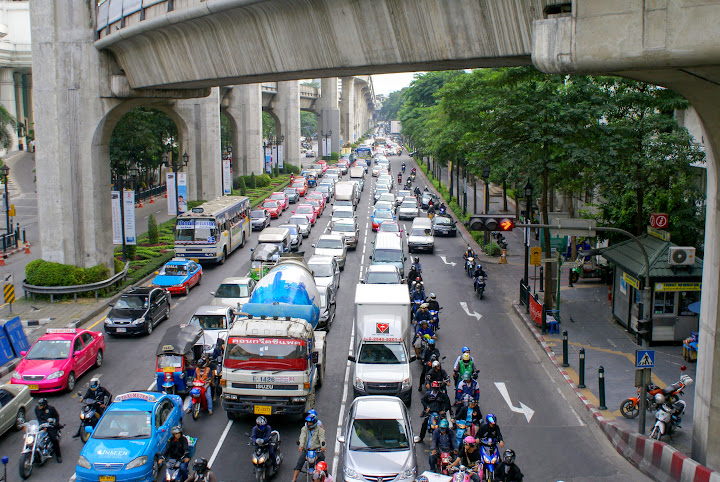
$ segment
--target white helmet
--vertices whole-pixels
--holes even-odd
[[[665,402],[666,398],[662,393],[657,393],[654,398],[657,405],[661,405]]]
[[[432,366],[433,368],[439,366],[440,366],[440,362],[436,360],[432,362]]]

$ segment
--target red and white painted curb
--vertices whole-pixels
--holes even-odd
[[[527,317],[521,304],[517,302],[512,305],[516,312],[531,332],[536,340],[591,414],[618,452],[644,473],[658,481],[707,482],[720,482],[720,473],[705,467],[668,444],[654,440],[621,427],[613,420],[608,419],[582,394],[556,357],[552,349],[547,343],[536,327]]]

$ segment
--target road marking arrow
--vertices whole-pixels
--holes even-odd
[[[466,302],[460,302],[461,306],[468,316],[474,316],[479,321],[482,316],[482,315],[474,311],[471,313],[469,310]]]
[[[440,257],[446,265],[447,264],[451,264],[449,265],[454,266],[458,263],[454,262],[448,262],[445,256],[440,256]]]
[[[505,382],[495,382],[495,385],[506,402],[511,410],[516,413],[523,413],[528,423],[530,422],[535,412],[532,409],[521,402],[519,402],[520,406],[519,408],[514,406],[513,405],[507,388]]]

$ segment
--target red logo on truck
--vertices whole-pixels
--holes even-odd
[[[387,334],[389,331],[389,324],[387,323],[376,323],[376,333],[379,334]]]

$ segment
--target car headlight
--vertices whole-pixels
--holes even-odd
[[[359,479],[360,475],[353,469],[349,467],[345,466],[343,468],[343,472],[345,476],[345,477],[353,479]]]
[[[11,378],[16,379],[22,379],[22,376],[18,371],[14,370],[11,375]]]
[[[64,375],[64,371],[60,370],[55,372],[54,372],[47,376],[47,379],[56,379],[61,377]]]
[[[141,324],[145,322],[145,318],[144,316],[140,316],[142,317],[136,319],[131,322],[131,324],[136,325]]]
[[[401,389],[405,390],[411,388],[411,384],[410,383],[409,378],[403,379]]]
[[[302,403],[307,401],[307,397],[292,397],[291,400],[292,403]]]
[[[183,288],[185,285],[185,283],[181,283],[174,286],[176,288]]]
[[[129,462],[125,468],[126,470],[136,468],[144,465],[147,463],[148,457],[146,456],[140,456]]]
[[[364,382],[360,378],[356,378],[354,386],[359,390],[364,390]]]
[[[91,469],[91,465],[89,461],[83,456],[80,456],[78,460],[77,465],[87,469]]]
[[[108,325],[113,323],[113,319],[108,317],[108,318],[105,319],[104,322],[105,325]]]
[[[417,471],[416,467],[412,467],[402,472],[401,477],[404,478],[413,478],[417,475]]]

